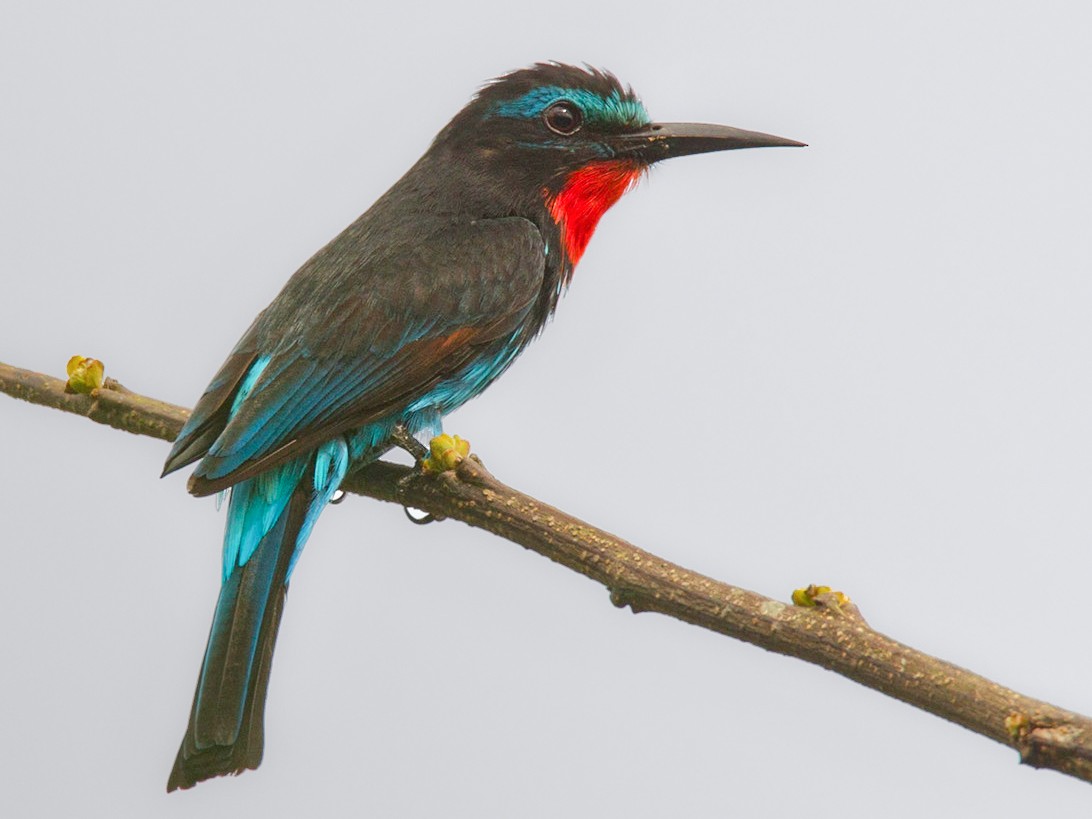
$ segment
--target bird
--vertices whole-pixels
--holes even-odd
[[[442,433],[442,417],[477,395],[502,374],[549,322],[602,215],[658,161],[685,155],[755,147],[803,146],[794,140],[721,125],[652,122],[638,96],[611,73],[591,67],[542,62],[501,75],[485,84],[440,132],[420,159],[362,215],[308,260],[246,330],[197,402],[167,457],[163,476],[197,462],[186,486],[196,497],[228,492],[221,587],[185,733],[166,790],[187,789],[204,780],[258,768],[263,756],[265,702],[276,638],[293,570],[319,516],[336,495],[345,475],[404,442],[429,441]]]

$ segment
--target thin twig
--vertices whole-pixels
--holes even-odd
[[[835,596],[823,595],[814,609],[783,603],[684,569],[500,483],[471,455],[453,471],[434,475],[379,461],[351,475],[341,487],[347,491],[424,510],[434,516],[454,518],[517,543],[606,586],[615,606],[627,606],[634,612],[658,612],[783,654],[809,661],[1018,750],[1022,763],[1056,770],[1092,783],[1092,720],[1020,694],[962,668],[910,648],[870,628],[852,604],[840,604]],[[0,392],[135,433],[172,441],[188,416],[188,410],[108,385],[87,395],[66,395],[62,380],[0,363]]]

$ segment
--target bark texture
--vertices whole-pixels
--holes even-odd
[[[1061,772],[1092,783],[1092,719],[1016,692],[959,667],[906,646],[872,629],[853,605],[834,593],[818,594],[812,608],[779,601],[710,578],[671,563],[501,483],[472,455],[450,471],[434,475],[379,461],[349,476],[342,486],[346,491],[421,509],[438,518],[454,518],[528,548],[607,587],[612,604],[639,612],[656,612],[820,666],[1016,749],[1022,763]],[[0,363],[0,391],[27,401],[81,415],[116,428],[169,441],[177,435],[189,412],[184,408],[133,393],[111,381],[87,395],[66,394],[65,381]]]

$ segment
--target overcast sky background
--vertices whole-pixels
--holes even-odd
[[[61,375],[71,354],[96,356],[129,388],[190,406],[243,330],[299,265],[394,182],[484,79],[543,58],[593,63],[635,85],[655,119],[714,121],[804,140],[812,147],[692,157],[665,163],[605,218],[550,329],[490,391],[447,419],[502,480],[685,566],[780,599],[811,581],[846,590],[878,630],[1036,697],[1092,714],[1092,642],[1087,611],[1092,570],[1092,185],[1088,4],[854,3],[444,3],[104,3],[6,2],[0,20],[0,361]],[[1092,801],[1087,784],[1018,766],[1014,752],[822,670],[665,619],[613,609],[603,589],[514,545],[454,522],[416,528],[397,507],[354,497],[324,515],[295,574],[269,692],[266,757],[260,770],[167,796],[163,788],[183,732],[217,591],[222,513],[186,494],[184,475],[157,480],[168,445],[0,397],[0,471],[4,566],[0,583],[0,811],[9,816],[767,816],[809,813],[855,817],[1085,815]]]

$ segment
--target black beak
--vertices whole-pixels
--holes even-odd
[[[804,143],[768,134],[719,125],[695,123],[653,123],[638,132],[620,135],[612,142],[618,157],[629,156],[649,164],[668,158],[708,152],[763,147],[807,147]]]

